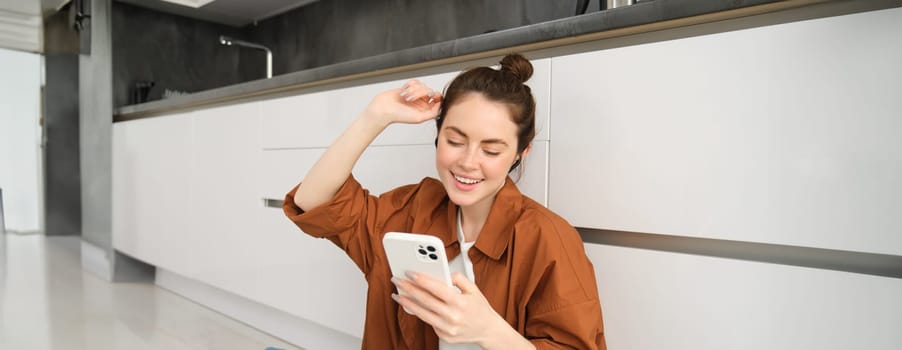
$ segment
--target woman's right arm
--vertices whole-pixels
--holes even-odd
[[[294,197],[295,204],[304,211],[309,211],[332,199],[350,174],[353,167],[368,145],[391,123],[408,123],[415,124],[434,119],[438,114],[441,101],[441,95],[415,80],[411,80],[399,89],[388,90],[374,97],[365,110],[321,156],[304,178]]]

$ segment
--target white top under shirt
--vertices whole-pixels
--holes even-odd
[[[475,277],[471,260],[469,258],[468,253],[469,249],[473,247],[476,241],[470,242],[465,242],[465,236],[462,227],[462,214],[458,207],[457,214],[457,225],[458,237],[461,248],[461,253],[449,262],[450,273],[457,272],[464,274],[471,282],[475,282]],[[481,350],[481,347],[473,343],[451,344],[439,340],[439,350]]]
[[[460,209],[457,210],[457,225],[458,237],[461,248],[461,254],[449,262],[449,268],[451,272],[458,272],[464,274],[471,282],[475,281],[475,277],[471,260],[469,258],[468,253],[469,249],[475,245],[475,240],[471,242],[466,242],[462,227],[462,215]]]

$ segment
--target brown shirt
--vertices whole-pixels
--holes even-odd
[[[575,229],[564,220],[543,206],[521,194],[510,178],[496,196],[485,225],[468,255],[472,262],[477,285],[497,313],[539,349],[605,349],[601,311],[593,268],[585,253],[583,243]],[[283,207],[285,214],[305,232],[313,236],[328,239],[344,250],[362,271],[368,283],[366,319],[363,340],[363,349],[438,349],[438,338],[431,326],[406,313],[390,296],[395,290],[382,244],[383,234],[393,231],[429,234],[440,238],[444,243],[449,260],[455,258],[461,252],[456,231],[456,205],[450,201],[441,183],[437,179],[425,178],[418,184],[399,187],[378,197],[370,195],[351,175],[332,200],[306,213],[295,205],[293,200],[297,187],[287,194]]]

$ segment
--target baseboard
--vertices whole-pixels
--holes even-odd
[[[114,249],[113,254],[114,258],[113,263],[113,272],[112,277],[114,282],[121,283],[125,282],[130,283],[144,283],[153,284],[155,280],[155,267],[152,265]]]
[[[112,282],[112,263],[107,250],[97,246],[87,241],[83,240],[81,242],[81,263],[83,270],[87,271],[95,275],[108,282]]]
[[[360,350],[362,340],[356,337],[299,317],[266,305],[251,300],[163,269],[157,267],[156,274],[156,285],[180,295],[287,342],[309,350],[327,349],[329,350],[339,349]]]

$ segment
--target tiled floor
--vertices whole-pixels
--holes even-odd
[[[270,347],[280,349],[299,349],[286,343],[172,293],[150,284],[124,283],[108,283],[80,269],[80,242],[78,237],[45,237],[41,235],[0,235],[0,349],[52,349],[56,350],[101,349],[247,349],[262,350]]]

